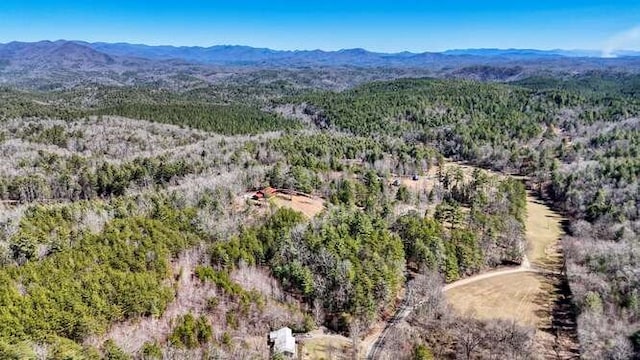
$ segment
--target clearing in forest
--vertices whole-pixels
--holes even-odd
[[[324,200],[318,197],[301,195],[291,195],[278,193],[271,201],[277,206],[280,207],[287,207],[300,212],[311,219],[321,212],[324,208]]]
[[[527,214],[528,212],[526,234],[528,246],[527,256],[529,261],[533,267],[551,270],[557,270],[560,265],[561,258],[559,250],[559,240],[563,231],[561,225],[563,218],[540,201],[529,194],[527,198]]]
[[[527,261],[519,268],[478,275],[468,279],[460,280],[460,284],[450,284],[445,288],[447,300],[459,314],[470,314],[481,319],[501,318],[514,320],[520,324],[543,328],[549,325],[557,284],[557,273],[560,269],[559,239],[562,234],[561,217],[546,205],[529,195],[527,199],[527,211],[526,232],[528,247],[526,253]]]
[[[446,162],[443,166],[442,171],[439,171],[439,166],[431,166],[428,171],[419,175],[415,181],[413,176],[392,176],[392,182],[398,180],[400,184],[405,186],[410,190],[416,193],[427,193],[432,190],[438,181],[439,173],[446,174],[448,173],[455,178],[455,173],[460,171],[465,182],[473,179],[473,173],[477,168],[465,164],[454,162]],[[482,171],[490,175],[505,178],[504,174],[482,169]]]
[[[306,360],[331,359],[340,360],[352,359],[352,342],[348,338],[337,335],[328,335],[324,336],[319,336],[303,340],[299,346],[300,358]]]
[[[400,184],[404,185],[410,190],[417,193],[428,193],[432,188],[433,190],[434,185],[437,181],[436,174],[430,175],[420,176],[417,180],[413,180],[411,176],[401,177],[400,180]]]
[[[447,299],[456,311],[462,314],[481,319],[512,319],[523,325],[537,326],[539,322],[539,315],[545,311],[545,307],[538,298],[543,289],[545,280],[542,275],[530,272],[515,272],[486,278],[453,288],[446,292]]]
[[[316,196],[299,193],[294,193],[290,194],[282,191],[277,191],[273,196],[268,199],[261,198],[259,199],[254,199],[255,192],[247,192],[236,198],[235,205],[237,212],[246,212],[247,214],[262,215],[266,214],[269,209],[273,206],[278,207],[286,207],[300,212],[310,219],[317,215],[325,209],[325,200]]]

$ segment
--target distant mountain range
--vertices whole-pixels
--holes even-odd
[[[75,42],[61,41],[54,42],[42,41],[43,42],[31,43],[12,42],[7,44],[0,44],[0,59],[5,60],[6,64],[13,63],[21,63],[26,62],[34,64],[41,64],[48,67],[85,66],[104,66],[114,64],[115,60],[108,54],[95,50],[90,47]]]
[[[186,47],[141,45],[124,43],[90,43],[74,42],[111,55],[139,57],[158,60],[178,59],[206,64],[229,65],[257,65],[285,63],[290,66],[291,63],[334,66],[338,65],[349,66],[379,66],[392,65],[419,66],[442,60],[446,57],[460,57],[501,58],[505,60],[519,60],[561,57],[580,57],[597,58],[601,57],[602,52],[591,50],[567,50],[505,49],[461,49],[436,52],[410,53],[412,52],[388,53],[372,52],[359,48],[334,51],[312,50],[306,50],[286,51],[235,45],[222,45],[207,47]],[[622,51],[615,54],[619,56],[640,56],[640,52],[628,51]]]
[[[418,53],[405,52],[397,53],[379,53],[357,48],[334,51],[310,50],[285,51],[234,45],[222,45],[207,47],[154,46],[124,43],[91,43],[80,41],[60,41],[44,41],[32,43],[13,42],[0,45],[0,59],[11,60],[42,60],[42,56],[54,61],[52,66],[67,61],[96,63],[102,65],[114,64],[114,57],[156,60],[178,60],[200,64],[246,66],[400,66],[415,67],[428,66],[440,62],[479,60],[483,59],[493,61],[534,60],[556,58],[599,58],[601,53],[597,51],[583,50],[491,49],[465,49]],[[617,55],[627,57],[640,56],[640,52],[632,51],[620,51]]]
[[[0,84],[29,84],[55,82],[63,85],[86,81],[111,84],[123,84],[161,80],[177,74],[187,74],[199,77],[210,76],[212,69],[289,69],[323,68],[398,69],[412,69],[429,76],[449,76],[466,77],[484,80],[509,80],[517,78],[524,73],[544,71],[559,71],[570,72],[592,70],[640,71],[640,52],[626,51],[617,53],[618,58],[601,58],[597,51],[580,51],[520,49],[470,49],[417,53],[406,52],[396,53],[380,53],[359,49],[348,49],[336,51],[309,50],[295,51],[284,51],[243,46],[182,47],[168,46],[155,46],[121,43],[94,43],[60,40],[30,43],[14,42],[0,45]]]

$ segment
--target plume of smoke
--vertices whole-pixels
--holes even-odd
[[[602,50],[602,57],[616,57],[615,50],[622,50],[626,49],[640,45],[640,25],[635,27],[616,34],[607,40]]]

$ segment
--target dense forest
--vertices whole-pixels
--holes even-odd
[[[372,324],[391,315],[409,289],[427,290],[410,330],[397,330],[412,348],[398,358],[459,358],[534,357],[531,330],[511,323],[476,320],[453,315],[442,300],[441,285],[500,266],[522,263],[525,248],[526,185],[569,217],[568,234],[562,241],[564,264],[575,312],[581,357],[618,359],[640,357],[639,243],[640,111],[636,77],[622,74],[593,73],[565,78],[534,77],[509,84],[457,80],[411,79],[369,83],[339,92],[300,89],[291,84],[222,86],[179,91],[101,87],[34,93],[0,89],[0,152],[5,160],[0,166],[0,358],[265,358],[269,353],[264,334],[283,325],[302,333],[323,326],[357,340]],[[267,186],[322,199],[324,206],[313,218],[269,200],[258,206],[247,195]],[[157,332],[142,331],[130,342],[119,333],[147,322],[155,324]],[[465,334],[482,334],[482,343],[475,347],[465,344]],[[479,167],[470,172],[446,163],[460,160]],[[525,176],[523,182],[478,168]],[[418,188],[417,179],[429,180],[430,188]]]
[[[578,313],[578,330],[584,358],[627,358],[639,350],[637,287],[639,283],[636,256],[638,252],[639,215],[638,118],[637,77],[620,74],[593,73],[566,79],[533,78],[520,81],[515,85],[477,83],[466,81],[430,80],[404,80],[366,85],[340,93],[315,93],[294,99],[329,126],[354,133],[378,137],[391,133],[413,142],[422,142],[433,146],[447,156],[466,160],[484,167],[509,171],[529,176],[531,186],[571,216],[570,235],[563,240],[567,272],[573,297]]]
[[[269,131],[300,128],[299,122],[265,111],[260,107],[264,105],[264,100],[259,100],[255,94],[251,94],[251,87],[233,87],[194,89],[178,93],[149,87],[119,88],[97,86],[93,88],[81,88],[69,91],[46,93],[26,93],[11,89],[0,89],[0,97],[4,105],[0,110],[0,119],[23,118],[50,118],[66,120],[72,120],[95,115],[117,115],[132,118],[186,126],[222,134],[254,134]],[[269,91],[273,96],[290,93],[283,89],[278,90],[268,87],[258,92]],[[247,100],[237,101],[238,97]]]

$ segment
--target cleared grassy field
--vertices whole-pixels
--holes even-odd
[[[550,266],[559,266],[560,257],[558,240],[562,234],[562,230],[561,223],[563,218],[539,201],[530,195],[527,198],[527,213],[526,234],[528,242],[527,256],[532,266],[543,267],[547,269]]]
[[[322,198],[297,195],[292,195],[279,193],[267,201],[265,200],[252,200],[253,192],[248,192],[238,196],[235,200],[235,210],[238,212],[244,212],[248,216],[261,216],[266,214],[272,206],[281,207],[287,207],[300,212],[310,219],[319,214],[325,207],[325,202]]]
[[[455,311],[461,314],[468,315],[482,319],[503,319],[514,320],[523,325],[536,326],[547,316],[540,316],[548,312],[548,306],[542,297],[544,295],[546,280],[542,275],[528,272],[519,272],[521,273],[508,274],[484,279],[454,288],[446,292],[447,299]]]
[[[410,190],[416,193],[427,193],[432,190],[437,180],[433,177],[436,175],[430,175],[428,176],[421,176],[418,180],[414,180],[410,177],[405,177],[399,178],[401,184],[405,186]]]
[[[301,342],[298,348],[300,353],[300,358],[304,360],[334,360],[351,359],[352,345],[351,341],[346,337],[338,335],[325,335],[315,334],[314,338],[305,339]]]
[[[548,324],[552,304],[554,300],[555,280],[540,273],[528,272],[507,273],[489,277],[478,276],[478,280],[468,279],[459,286],[451,286],[446,292],[447,299],[453,308],[461,314],[471,314],[477,318],[486,319],[497,318],[512,319],[521,324],[533,326],[540,328]],[[559,270],[560,262],[560,255],[558,251],[558,240],[562,234],[561,217],[547,206],[531,196],[528,196],[526,234],[528,242],[527,255],[532,269],[539,271],[548,271],[555,272]]]
[[[420,175],[418,180],[413,180],[411,176],[396,176],[391,179],[394,180],[399,180],[401,184],[405,186],[409,189],[417,193],[428,193],[438,181],[439,168],[436,166],[432,166],[428,171]],[[448,162],[444,164],[442,171],[445,175],[446,173],[453,174],[459,170],[461,171],[465,182],[473,179],[473,173],[477,168],[472,166],[459,163]],[[505,178],[504,174],[482,169],[482,171],[490,175]]]

